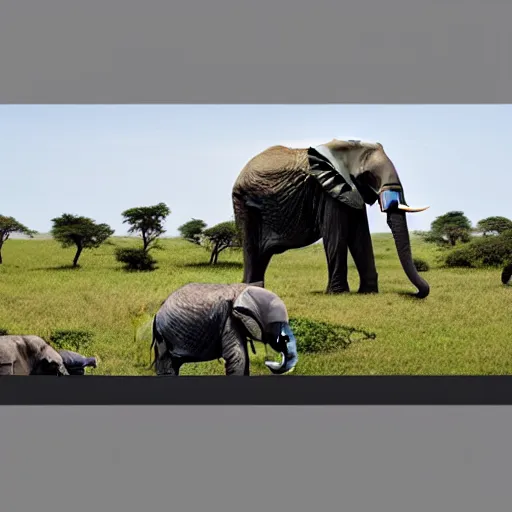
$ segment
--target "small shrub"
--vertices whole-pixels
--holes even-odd
[[[8,330],[6,329],[0,328],[0,336],[8,335]]]
[[[94,335],[89,331],[71,330],[56,330],[51,333],[49,339],[50,344],[58,350],[64,349],[79,352],[87,348],[92,340]]]
[[[124,269],[128,271],[152,271],[156,269],[156,260],[147,252],[140,248],[122,248],[118,247],[115,252],[116,260],[119,262],[124,264]]]
[[[476,238],[464,247],[459,248],[449,253],[446,258],[445,262],[448,267],[496,267],[504,265],[509,261],[512,253],[512,232],[508,231],[500,235]]]
[[[417,271],[420,272],[426,272],[430,270],[430,266],[429,265],[426,261],[419,258],[415,258],[414,257],[413,262]]]
[[[446,256],[445,261],[446,266],[453,268],[457,267],[466,268],[474,268],[471,257],[469,253],[466,249],[459,249],[452,252]]]
[[[307,353],[328,352],[343,348],[347,348],[353,340],[350,335],[357,333],[363,334],[363,339],[375,339],[375,334],[371,333],[351,327],[324,322],[314,321],[303,318],[294,318],[290,320],[290,325],[295,335],[297,342],[297,349],[299,353]]]

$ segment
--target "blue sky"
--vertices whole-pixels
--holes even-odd
[[[429,211],[408,215],[409,229],[427,230],[435,217],[451,210],[463,210],[473,223],[487,216],[500,215],[512,218],[510,157],[512,105],[82,105],[2,105],[0,109],[0,214],[12,216],[38,232],[49,232],[52,218],[65,212],[88,216],[111,225],[119,236],[127,232],[120,213],[130,207],[165,202],[173,211],[166,222],[167,236],[177,236],[177,227],[194,217],[205,220],[209,226],[232,218],[231,187],[241,169],[252,156],[271,145],[283,144],[298,148],[319,144],[334,139],[356,139],[380,142],[395,165],[403,183],[408,203],[412,206],[430,205]],[[368,210],[372,232],[388,232],[385,216],[375,205]]]

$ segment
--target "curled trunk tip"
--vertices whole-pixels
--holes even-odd
[[[415,296],[418,298],[424,298],[428,296],[430,291],[429,285],[419,274],[414,264],[412,256],[405,212],[400,211],[396,212],[389,212],[387,222],[392,232],[399,258],[403,269],[410,281],[418,290]]]

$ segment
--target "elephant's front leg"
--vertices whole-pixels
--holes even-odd
[[[372,242],[369,226],[366,208],[362,210],[354,210],[351,216],[349,226],[348,243],[349,249],[360,277],[360,282],[359,293],[378,293],[378,279]]]
[[[322,234],[328,269],[328,278],[327,293],[342,293],[350,291],[347,277],[348,271],[347,263],[348,257],[348,246],[347,242],[348,232],[348,215],[342,205],[329,198],[326,205],[323,219]]]
[[[249,358],[245,336],[241,332],[234,320],[230,317],[227,321],[222,336],[222,357],[225,362],[225,372],[227,376],[249,376]]]

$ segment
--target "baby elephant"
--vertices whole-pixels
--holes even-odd
[[[293,370],[298,361],[295,337],[290,327],[286,306],[277,295],[263,288],[258,284],[204,284],[194,283],[183,286],[171,294],[164,302],[154,318],[152,347],[155,355],[155,367],[157,375],[179,375],[180,367],[185,363],[203,362],[223,358],[225,362],[225,373],[229,376],[249,376],[249,358],[247,346],[249,340],[254,354],[253,340],[262,342],[281,354],[282,362],[265,362],[272,373],[283,374]]]
[[[86,358],[77,353],[65,350],[58,352],[40,337],[33,335],[5,335],[0,337],[0,375],[83,375],[87,366],[96,367],[96,358]]]

